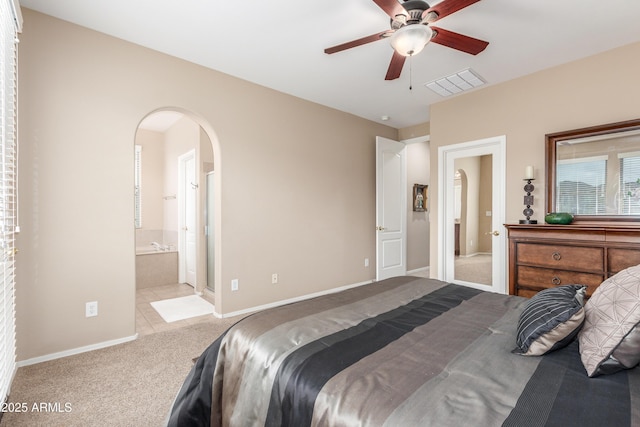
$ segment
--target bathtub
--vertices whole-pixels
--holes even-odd
[[[150,245],[148,246],[137,246],[136,249],[136,255],[144,255],[161,253],[168,252],[177,252],[173,246],[166,245],[162,246],[167,249],[160,249],[155,246]]]
[[[136,248],[136,288],[139,289],[176,284],[178,283],[178,252],[175,250],[160,250],[154,246],[141,246]]]

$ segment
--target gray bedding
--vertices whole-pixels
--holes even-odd
[[[429,279],[410,277],[397,277],[369,285],[257,313],[236,324],[210,346],[197,361],[176,398],[168,423],[177,426],[429,426],[535,426],[539,425],[578,426],[623,426],[640,425],[640,368],[589,379],[580,360],[577,342],[542,357],[526,357],[514,354],[516,327],[525,299],[490,293]]]

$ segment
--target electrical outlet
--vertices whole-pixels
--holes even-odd
[[[231,290],[234,291],[238,291],[239,287],[239,283],[238,279],[233,279],[231,282]]]
[[[369,258],[365,258],[364,261],[364,267],[369,267]]]
[[[86,305],[86,317],[94,317],[98,315],[98,304],[97,300],[92,302],[87,302]]]
[[[277,284],[278,282],[278,275],[277,273],[273,273],[272,276],[272,284]]]

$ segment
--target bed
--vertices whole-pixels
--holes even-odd
[[[577,339],[542,356],[525,356],[514,352],[521,314],[529,299],[497,294],[430,279],[402,276],[257,313],[235,324],[207,348],[194,365],[177,396],[166,423],[171,426],[449,426],[543,426],[623,426],[640,425],[640,368],[620,370],[614,373],[589,377],[582,362]]]

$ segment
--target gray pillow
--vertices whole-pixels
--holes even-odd
[[[585,306],[585,325],[579,336],[581,360],[590,377],[617,372],[623,369],[630,369],[637,365],[640,361],[640,265],[624,270],[604,281],[596,290]]]
[[[575,338],[583,324],[585,316],[584,306],[585,285],[565,285],[557,287],[546,289],[539,292],[530,299],[525,306],[518,323],[516,341],[517,346],[513,353],[528,356],[539,356],[566,346]]]

